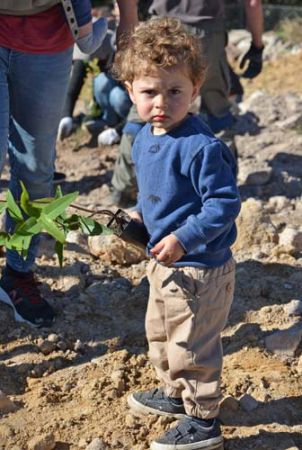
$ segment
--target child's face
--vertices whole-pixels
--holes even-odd
[[[153,133],[157,135],[166,133],[180,123],[186,116],[192,102],[196,97],[199,91],[199,86],[194,86],[186,70],[178,65],[170,68],[153,71],[148,75],[141,75],[136,77],[132,83],[125,83],[132,101],[137,107],[138,113],[143,121],[151,123],[153,128]]]

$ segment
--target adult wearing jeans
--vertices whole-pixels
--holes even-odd
[[[92,24],[91,17],[91,5],[89,0],[6,0],[0,4],[0,160],[2,169],[8,149],[11,168],[11,176],[9,187],[17,201],[20,195],[20,180],[24,183],[32,199],[51,196],[55,154],[55,142],[70,73],[73,45],[75,39],[83,52],[91,53],[100,45],[106,32],[106,23],[103,19]],[[0,283],[0,300],[13,307],[15,319],[36,326],[50,326],[54,319],[54,310],[41,296],[32,272],[39,240],[37,236],[31,243],[28,255],[25,260],[16,252],[8,250],[6,266],[3,271]],[[133,23],[133,17],[126,11],[124,24]],[[8,217],[7,224],[8,231],[12,229],[13,223]],[[120,0],[121,8],[125,12],[125,0]]]

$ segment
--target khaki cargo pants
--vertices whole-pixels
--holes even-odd
[[[160,265],[155,260],[151,260],[148,266],[147,273],[150,284],[150,293],[146,317],[146,331],[149,347],[149,356],[160,380],[165,387],[166,394],[173,397],[182,397],[187,415],[203,418],[209,418],[216,417],[219,412],[219,403],[221,399],[220,386],[220,379],[222,367],[222,355],[221,332],[225,326],[233,298],[235,277],[235,262],[232,257],[226,264],[218,268],[206,269],[192,267],[176,268],[171,268]]]

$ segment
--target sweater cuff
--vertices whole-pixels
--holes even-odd
[[[185,226],[181,227],[173,232],[184,249],[186,253],[189,253],[193,251],[196,247],[204,242],[205,244],[205,238],[200,234],[196,235],[186,224]]]

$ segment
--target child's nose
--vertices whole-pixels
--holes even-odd
[[[163,94],[159,94],[156,98],[156,106],[159,107],[157,108],[162,107],[166,105],[166,98]]]

